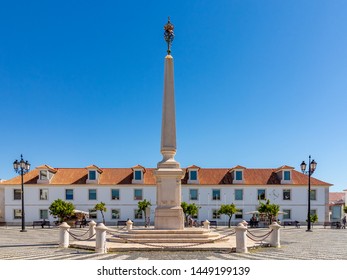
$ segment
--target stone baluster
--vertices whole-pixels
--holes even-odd
[[[272,231],[270,237],[270,245],[273,247],[280,248],[280,230],[281,226],[276,222],[273,222],[269,227]]]
[[[248,252],[247,245],[247,235],[246,237],[247,228],[243,223],[239,223],[237,227],[235,228],[236,234],[236,252],[239,253],[246,253]]]
[[[106,242],[106,232],[108,229],[102,222],[95,227],[96,233],[96,243],[95,252],[98,253],[107,253]]]
[[[59,247],[68,248],[69,246],[69,232],[70,226],[65,222],[64,222],[59,226],[60,230],[59,232],[60,236],[59,243]]]

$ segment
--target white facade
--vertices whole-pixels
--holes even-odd
[[[156,186],[143,184],[111,185],[85,184],[77,185],[25,184],[25,220],[28,225],[37,220],[43,219],[43,213],[47,211],[52,202],[59,198],[73,203],[76,209],[89,212],[98,202],[105,202],[107,210],[104,214],[106,223],[110,225],[114,224],[119,220],[132,219],[135,224],[142,224],[145,219],[136,219],[135,215],[138,201],[146,199],[152,203],[151,212],[151,222],[154,222],[154,211],[156,207]],[[220,218],[213,216],[213,211],[219,209],[220,205],[233,203],[243,211],[231,220],[235,223],[243,219],[248,221],[252,215],[245,213],[256,210],[259,204],[258,191],[265,190],[265,197],[272,203],[280,205],[280,210],[289,213],[285,215],[279,215],[280,220],[294,220],[305,222],[307,215],[307,208],[308,194],[306,185],[253,185],[218,185],[182,184],[182,201],[197,204],[200,208],[197,220],[217,220],[219,224],[225,224],[229,218],[221,214]],[[21,185],[8,185],[4,182],[0,189],[0,221],[9,224],[21,224],[21,219],[17,212],[21,210],[21,202],[20,198],[15,199],[15,190],[20,190]],[[329,186],[314,186],[310,189],[315,190],[315,197],[311,202],[311,210],[317,213],[320,224],[329,219],[328,201],[329,191]],[[112,190],[119,190],[119,199],[112,199]],[[96,199],[89,199],[89,190],[96,190]],[[112,213],[114,209],[119,210],[119,218],[113,220]],[[73,190],[73,199],[67,199],[67,190]],[[134,199],[135,191],[143,193],[141,199]],[[96,221],[101,221],[101,215],[98,211]],[[283,198],[290,190],[290,199]],[[47,216],[50,221],[56,220],[51,216]],[[237,198],[236,191],[239,195]]]

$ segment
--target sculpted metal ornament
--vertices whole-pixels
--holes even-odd
[[[170,17],[168,17],[168,21],[166,25],[164,27],[165,32],[164,33],[164,38],[167,43],[168,47],[167,53],[170,54],[171,54],[171,46],[174,39],[174,26],[170,21]]]

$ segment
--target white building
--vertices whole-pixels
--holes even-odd
[[[94,205],[100,202],[105,202],[107,210],[105,214],[106,224],[111,225],[120,220],[132,219],[136,225],[145,222],[142,216],[137,214],[137,202],[146,199],[152,202],[150,221],[154,222],[154,212],[156,205],[156,183],[154,175],[155,168],[146,168],[139,165],[132,168],[100,168],[94,165],[83,168],[54,168],[47,165],[42,165],[24,175],[25,220],[28,225],[37,220],[46,219],[52,221],[56,220],[49,213],[48,209],[52,202],[59,198],[73,203],[76,209],[90,212]],[[260,202],[265,202],[267,198],[272,203],[280,205],[280,210],[288,214],[279,215],[280,220],[297,220],[304,223],[307,217],[308,189],[308,177],[288,166],[271,169],[257,169],[238,166],[231,168],[201,168],[196,165],[183,169],[185,175],[182,181],[182,201],[197,204],[200,208],[197,220],[216,220],[220,225],[227,222],[227,216],[218,216],[217,211],[221,204],[229,204],[234,203],[240,211],[231,220],[235,223],[243,219],[249,220],[253,214],[246,214],[256,210]],[[0,223],[21,224],[21,176],[0,183]],[[317,213],[320,223],[329,220],[329,190],[330,184],[311,177],[311,213]],[[100,213],[91,212],[91,218],[101,222]]]

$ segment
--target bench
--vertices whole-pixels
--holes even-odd
[[[248,223],[251,228],[255,228],[259,227],[259,221],[250,220],[249,223]]]
[[[283,227],[288,226],[295,226],[296,228],[300,228],[300,222],[296,221],[283,221]]]
[[[210,227],[214,227],[217,228],[217,221],[213,220],[214,221],[209,221],[210,223]],[[201,221],[201,225],[203,228],[204,224],[202,224],[206,221]]]
[[[120,221],[117,221],[117,227],[122,226],[126,226],[127,224],[126,225],[127,221],[122,220],[118,220]]]
[[[331,222],[324,222],[323,225],[324,228],[328,227],[326,226],[331,226]]]
[[[337,221],[338,222],[331,222],[331,226],[330,224],[331,228],[340,229],[341,229],[342,225],[341,227],[341,222]]]
[[[50,221],[33,221],[33,228],[35,228],[35,226],[42,226],[40,227],[44,228],[44,226],[48,226],[50,228],[51,226]]]
[[[214,227],[217,228],[217,221],[213,220],[208,222],[210,222],[210,227]]]
[[[82,220],[78,220],[75,222],[75,226],[76,228],[79,224],[80,228],[83,227],[88,226],[89,222],[90,221]]]

